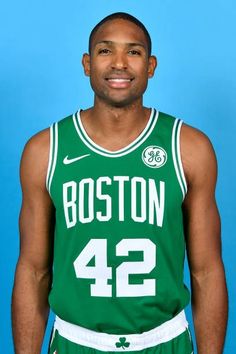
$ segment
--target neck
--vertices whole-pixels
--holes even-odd
[[[104,135],[110,135],[110,133],[115,134],[115,132],[119,132],[122,130],[124,134],[129,132],[131,129],[133,130],[138,126],[147,120],[147,116],[149,116],[148,109],[142,105],[142,101],[141,100],[134,102],[129,105],[122,107],[118,107],[109,105],[95,98],[95,103],[93,107],[86,111],[84,115],[84,124],[91,122],[94,128],[94,131],[100,131],[104,133]]]
[[[94,105],[92,109],[93,112],[96,117],[100,116],[104,117],[104,115],[110,117],[110,119],[117,118],[117,119],[128,116],[126,115],[133,116],[142,112],[143,112],[144,108],[143,105],[142,98],[139,99],[127,105],[121,107],[113,105],[110,105],[96,97],[95,96],[95,100]]]
[[[85,129],[90,138],[97,143],[105,147],[106,144],[108,149],[115,150],[121,148],[126,145],[137,137],[145,127],[150,116],[150,109],[143,106],[141,100],[125,107],[117,107],[105,105],[103,102],[95,102],[95,106],[82,112],[81,117],[82,122]]]

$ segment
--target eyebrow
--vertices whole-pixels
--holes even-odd
[[[143,44],[139,42],[131,42],[129,43],[125,43],[125,45],[127,45],[129,47],[139,46],[145,49],[146,49],[146,46]],[[98,45],[103,44],[110,45],[114,45],[116,42],[117,44],[117,42],[105,40],[101,41],[100,41],[95,44],[95,48]]]

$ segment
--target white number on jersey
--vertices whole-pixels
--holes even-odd
[[[135,296],[133,297],[142,296],[154,296],[156,292],[156,283],[155,279],[147,279],[143,280],[143,284],[129,284],[129,275],[134,274],[147,274],[151,272],[154,268],[156,264],[156,246],[151,240],[147,239],[123,239],[117,244],[116,249],[116,256],[128,256],[129,251],[143,251],[143,261],[137,262],[124,262],[119,266],[117,267],[116,274],[116,288],[117,296],[121,297]]]
[[[74,262],[74,266],[77,278],[89,278],[95,279],[95,284],[90,284],[91,290],[91,296],[101,296],[112,297],[112,290],[111,285],[108,285],[107,281],[112,278],[112,268],[107,266],[107,239],[91,239]],[[95,258],[95,266],[86,266],[94,256]]]
[[[119,265],[116,270],[116,297],[123,297],[154,296],[156,293],[156,279],[144,279],[142,284],[129,284],[129,276],[133,274],[148,274],[156,267],[156,246],[150,239],[123,239],[116,245],[116,256],[128,256],[130,251],[143,251],[143,261],[138,262],[136,261],[124,262]],[[73,263],[74,265],[76,276],[78,278],[95,279],[95,283],[90,285],[90,290],[91,296],[112,297],[112,286],[108,284],[108,280],[112,278],[112,268],[107,266],[107,239],[91,239]],[[95,258],[95,266],[88,266],[88,264],[93,257]]]

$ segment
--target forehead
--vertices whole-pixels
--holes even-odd
[[[147,40],[145,35],[142,29],[134,23],[130,21],[122,19],[113,19],[115,20],[110,20],[106,22],[99,27],[92,40],[92,48],[98,43],[104,41],[108,41],[120,43],[139,43],[143,45],[147,49],[148,47]]]

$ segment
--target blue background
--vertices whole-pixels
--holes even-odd
[[[0,17],[0,112],[1,122],[0,127],[1,209],[0,306],[0,352],[7,354],[13,354],[10,318],[10,305],[14,271],[19,251],[18,230],[18,215],[21,202],[21,194],[19,182],[19,162],[23,147],[28,138],[53,122],[73,112],[79,107],[84,108],[94,102],[88,79],[84,77],[81,62],[82,53],[87,50],[87,41],[91,28],[102,18],[114,11],[126,11],[138,17],[149,29],[153,42],[153,52],[158,56],[159,64],[155,77],[150,81],[148,92],[145,97],[145,104],[182,118],[186,122],[204,131],[212,141],[218,157],[219,169],[217,192],[217,199],[222,219],[223,256],[226,269],[230,303],[230,314],[224,354],[232,354],[234,350],[236,319],[236,286],[235,281],[236,255],[235,227],[236,213],[235,208],[236,186],[235,148],[236,116],[236,48],[235,44],[236,32],[235,22],[236,14],[236,3],[232,0],[224,0],[172,1],[168,0],[146,1],[119,0],[119,2],[106,0],[88,1],[75,0],[59,1],[10,0],[1,4]],[[46,353],[49,328],[42,353]],[[187,313],[191,323],[191,316],[189,308]],[[186,280],[188,283],[188,273],[186,269]]]

